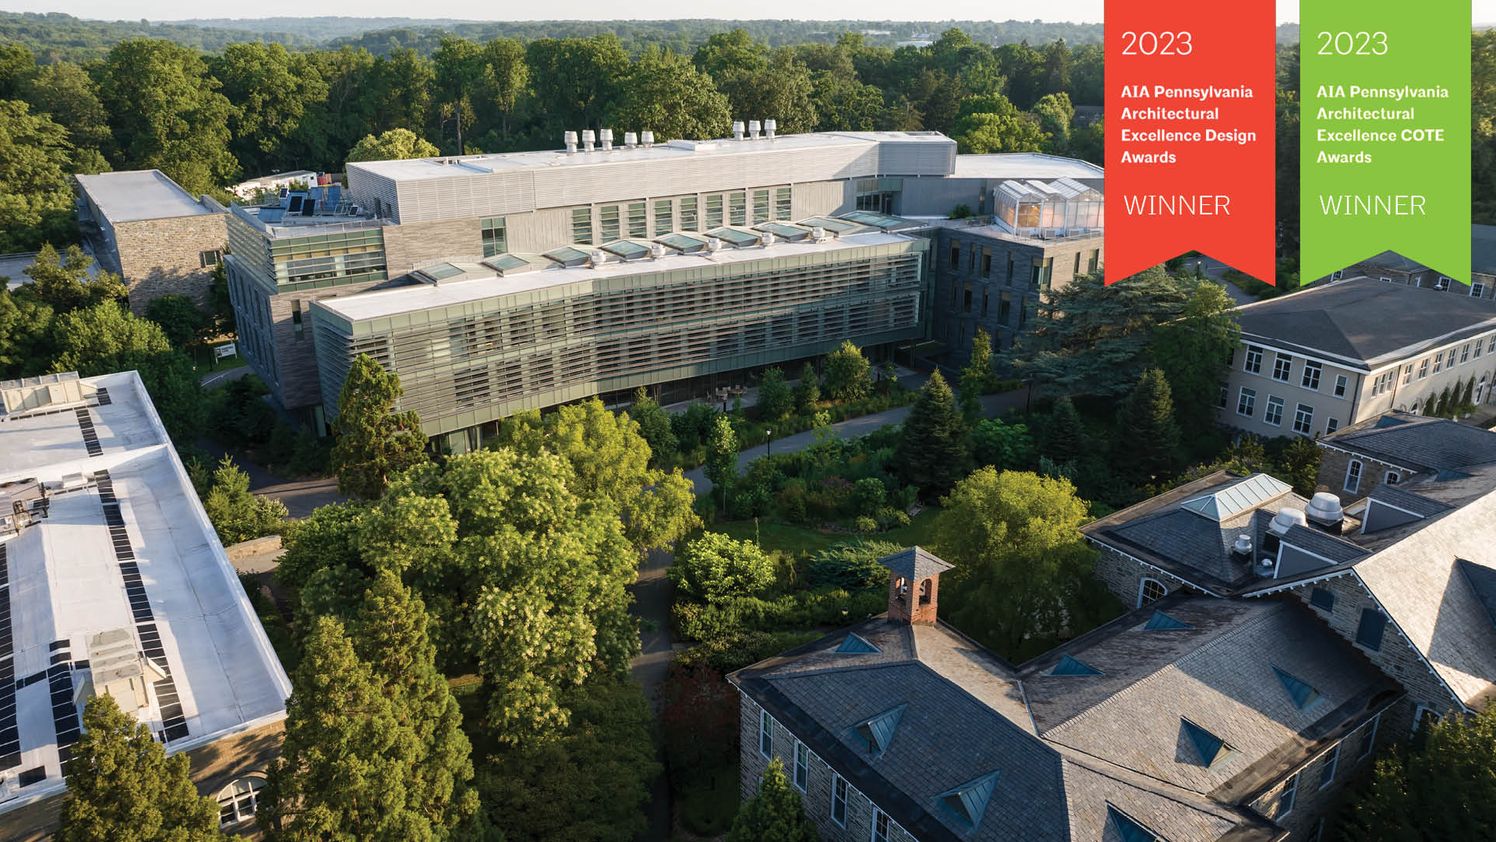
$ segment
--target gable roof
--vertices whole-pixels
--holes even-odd
[[[1452,470],[1496,462],[1496,433],[1448,419],[1393,412],[1341,429],[1320,439],[1319,445],[1348,451],[1385,463],[1409,469],[1420,473]]]
[[[1360,277],[1306,287],[1295,293],[1241,306],[1235,310],[1244,342],[1258,340],[1290,351],[1332,358],[1350,367],[1369,371],[1381,365],[1471,337],[1496,330],[1496,308],[1491,301],[1456,295],[1434,295],[1404,284],[1385,283],[1371,278]]]

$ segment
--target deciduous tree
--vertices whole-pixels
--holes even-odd
[[[405,128],[394,128],[377,135],[367,135],[356,144],[347,154],[347,162],[389,160],[431,157],[439,154],[437,147]]]
[[[737,464],[739,448],[739,441],[727,415],[718,415],[714,422],[706,443],[707,456],[704,472],[721,499],[721,504],[725,510],[727,496],[731,486],[737,480]]]
[[[851,340],[846,340],[836,349],[827,355],[824,366],[824,388],[830,398],[837,401],[853,402],[865,399],[871,393],[871,366],[861,350]]]
[[[708,603],[721,603],[739,597],[756,595],[772,584],[775,572],[773,560],[756,544],[750,541],[739,541],[721,533],[707,532],[685,544],[667,573],[685,598]]]
[[[629,417],[638,425],[639,432],[651,450],[651,462],[657,466],[669,463],[677,457],[679,448],[669,414],[641,386],[634,394],[633,401],[628,410]]]
[[[34,262],[24,271],[33,280],[29,291],[59,314],[109,301],[121,302],[127,297],[127,289],[119,276],[107,271],[92,272],[94,261],[78,245],[69,246],[62,255],[49,243],[40,249]]]
[[[784,377],[782,370],[777,367],[769,367],[759,376],[757,407],[761,418],[772,421],[781,419],[793,412],[795,400],[794,396]]]
[[[721,137],[727,133],[731,122],[728,98],[718,91],[711,77],[696,69],[688,58],[665,48],[650,47],[633,63],[621,85],[621,93],[611,120],[623,126],[652,129],[658,143],[678,138],[705,139]]]
[[[0,252],[31,251],[50,241],[65,241],[75,237],[72,210],[72,199],[67,178],[75,149],[68,139],[66,130],[44,114],[33,114],[25,102],[0,99]]]

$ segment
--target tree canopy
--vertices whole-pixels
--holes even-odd
[[[368,355],[360,354],[353,362],[342,386],[338,415],[333,425],[336,438],[332,453],[332,463],[339,480],[339,489],[345,493],[366,499],[376,498],[382,493],[390,477],[408,468],[426,462],[426,439],[415,412],[396,410],[396,403],[403,393],[397,374],[387,371]]]

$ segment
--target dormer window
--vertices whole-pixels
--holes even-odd
[[[869,754],[880,755],[887,749],[893,738],[906,705],[899,705],[857,725],[854,730],[865,741]]]
[[[1181,718],[1181,724],[1184,735],[1194,749],[1204,767],[1208,768],[1236,751],[1222,739],[1189,719]]]

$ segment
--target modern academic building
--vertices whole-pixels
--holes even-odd
[[[948,312],[932,304],[967,282],[955,279],[966,270],[1010,288],[1010,299],[1030,298],[1100,264],[1100,167],[1040,154],[957,155],[954,141],[935,132],[835,132],[777,136],[768,122],[740,127],[729,140],[652,142],[647,132],[614,145],[611,133],[567,133],[566,149],[348,164],[345,186],[323,183],[264,207],[230,207],[226,261],[243,353],[283,408],[304,414],[320,428],[332,416],[350,357],[367,351],[402,377],[406,408],[418,410],[429,434],[456,451],[474,445],[486,425],[515,411],[646,386],[683,398],[745,380],[749,369],[820,355],[847,338],[881,356],[935,340],[923,350],[959,354],[971,332],[935,326]],[[970,322],[1005,313],[1016,326],[1021,312],[993,288]],[[988,258],[956,265],[935,257],[959,239]]]

